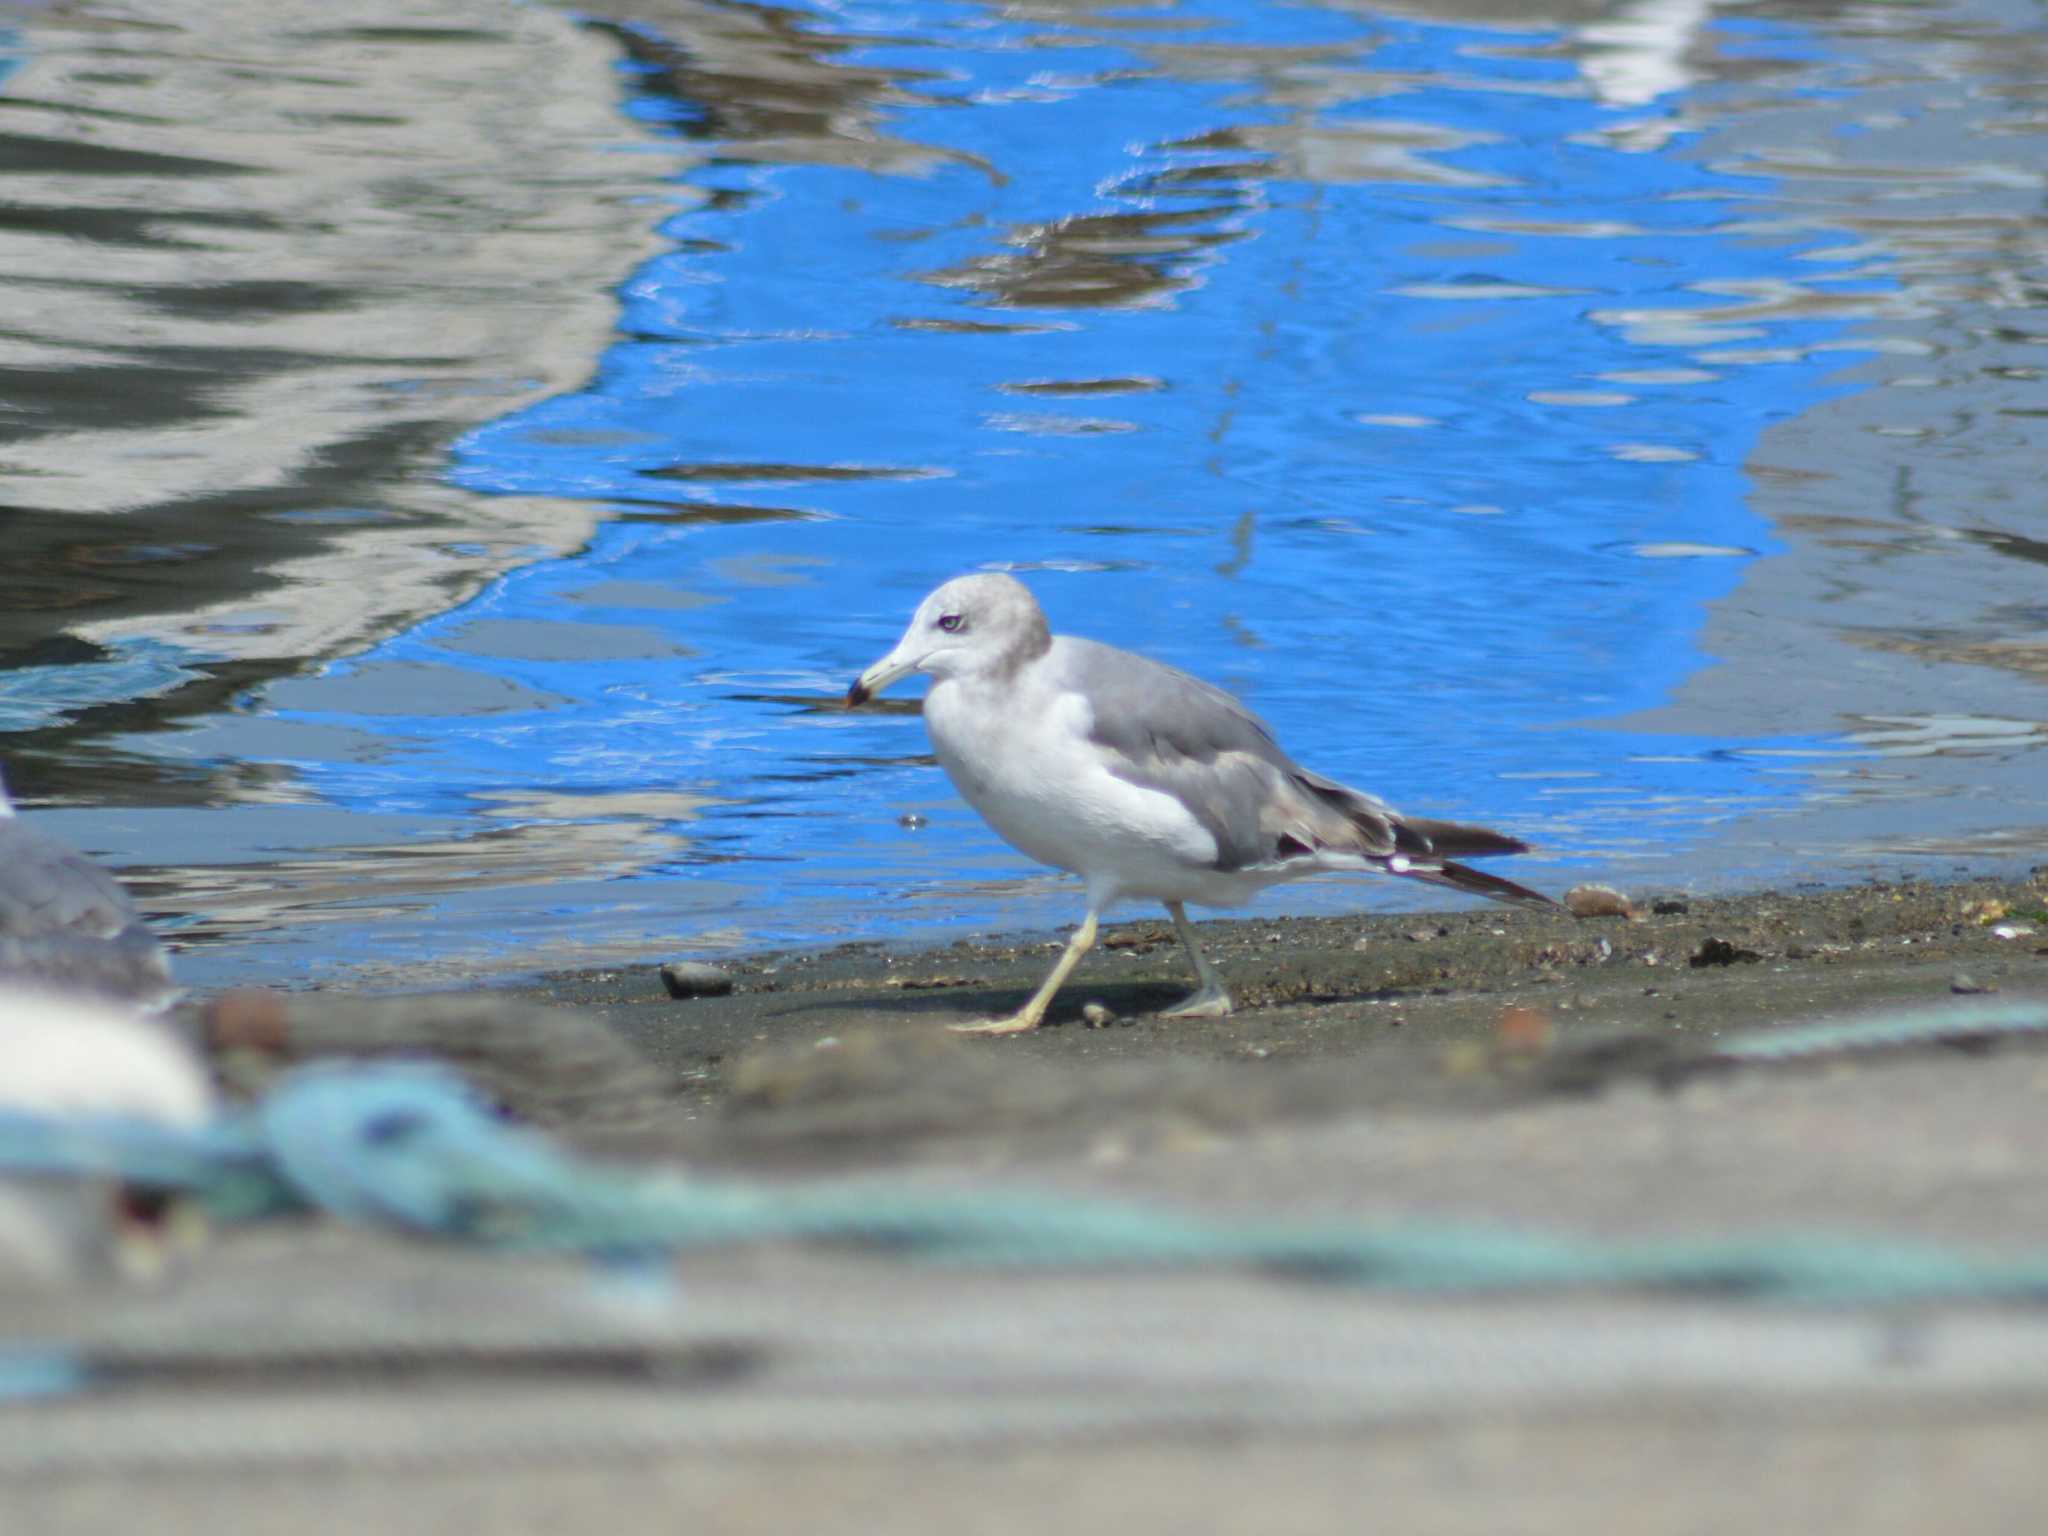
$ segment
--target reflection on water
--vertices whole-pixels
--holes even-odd
[[[615,313],[605,289],[655,246],[639,197],[692,154],[637,130],[615,112],[610,47],[556,15],[477,0],[435,6],[429,23],[403,4],[228,3],[22,15],[0,123],[0,661],[10,777],[32,798],[200,803],[236,796],[252,774],[227,759],[167,761],[123,733],[228,709],[252,685],[443,610],[508,563],[574,547],[605,514],[575,497],[480,497],[453,490],[437,473],[447,438],[463,426],[579,381]]]
[[[1064,906],[951,799],[909,714],[848,716],[827,705],[939,577],[980,564],[1025,572],[1058,625],[1150,651],[1241,691],[1314,765],[1422,810],[1479,816],[1535,835],[1552,861],[1638,882],[1843,869],[1881,849],[2019,854],[2048,847],[2042,564],[2043,168],[2039,13],[2016,0],[1892,7],[1486,4],[836,5],[827,10],[674,0],[598,5],[594,21],[470,0],[419,22],[358,1],[175,17],[170,30],[38,18],[6,88],[26,151],[0,171],[8,339],[0,744],[28,795],[137,810],[66,813],[71,837],[150,872],[154,908],[182,922],[201,981],[379,963],[536,964],[705,944],[1053,922]],[[1335,907],[1373,897],[1346,885],[1277,892],[1274,905]]]

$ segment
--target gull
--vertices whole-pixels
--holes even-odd
[[[852,707],[913,672],[932,677],[922,713],[937,759],[960,794],[1005,841],[1033,860],[1082,877],[1086,914],[1042,985],[1015,1015],[953,1027],[966,1033],[1009,1034],[1038,1028],[1052,999],[1095,941],[1100,915],[1117,900],[1146,899],[1163,902],[1195,972],[1199,989],[1166,1017],[1222,1017],[1232,1012],[1232,997],[1198,945],[1184,905],[1234,906],[1278,882],[1329,871],[1382,872],[1509,902],[1554,906],[1535,891],[1447,858],[1527,852],[1519,839],[1476,826],[1400,815],[1383,801],[1301,767],[1279,746],[1267,726],[1232,696],[1184,672],[1102,643],[1051,632],[1030,589],[1006,574],[980,573],[949,580],[924,599],[896,647],[861,673],[846,696]]]
[[[153,1012],[167,1007],[178,998],[163,946],[142,920],[129,896],[109,871],[17,816],[4,785],[0,782],[0,981],[104,998]]]

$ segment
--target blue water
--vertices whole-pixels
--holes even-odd
[[[1693,129],[1764,90],[1825,95],[1827,41],[1779,20],[1710,17],[1687,46],[1743,69],[1603,101],[1581,44],[1562,32],[1451,25],[1303,5],[1196,0],[1162,11],[1046,19],[939,2],[785,9],[837,68],[871,73],[836,158],[751,139],[644,63],[618,67],[622,115],[703,153],[648,215],[667,243],[618,293],[618,334],[582,386],[468,433],[443,470],[464,491],[598,504],[604,518],[574,553],[516,564],[473,597],[316,674],[257,687],[237,705],[301,800],[334,813],[320,843],[443,868],[415,888],[329,893],[316,945],[281,929],[193,961],[205,981],[450,955],[507,966],[700,947],[1032,925],[1071,918],[1073,902],[954,802],[909,715],[846,714],[832,704],[937,581],[968,568],[1013,569],[1035,588],[1056,626],[1148,652],[1239,692],[1310,765],[1417,811],[1487,821],[1541,844],[1515,873],[1545,886],[1672,865],[1731,819],[1798,802],[1844,745],[1833,734],[1687,737],[1625,725],[1716,664],[1700,643],[1704,615],[1777,545],[1745,471],[1763,432],[1844,390],[1858,304],[1890,283],[1838,230],[1773,217],[1777,183],[1707,158]],[[1266,909],[1325,910],[1387,897],[1348,885],[1275,890]]]
[[[902,889],[1027,868],[949,799],[915,721],[817,708],[890,643],[922,592],[953,572],[991,566],[1024,574],[1059,627],[1146,651],[1240,692],[1313,766],[1418,810],[1476,818],[1531,835],[1567,873],[1657,842],[1695,839],[1732,807],[1799,793],[1797,778],[1741,749],[1824,746],[1644,736],[1604,723],[1654,705],[1709,659],[1695,640],[1702,612],[1772,540],[1746,503],[1745,459],[1763,426],[1815,402],[1841,360],[1809,360],[1838,321],[1719,319],[1752,284],[1865,281],[1798,239],[1732,227],[1769,186],[1699,164],[1681,131],[1647,153],[1600,138],[1620,112],[1584,95],[1547,38],[1271,4],[1204,3],[1175,12],[1209,62],[1178,75],[1147,57],[1158,36],[1069,35],[943,3],[834,9],[832,29],[877,38],[848,64],[921,72],[883,128],[924,152],[914,174],[714,160],[686,178],[694,205],[662,226],[676,244],[625,286],[620,332],[585,389],[491,424],[461,442],[448,473],[470,490],[602,500],[614,518],[575,556],[517,568],[472,601],[329,671],[330,683],[420,663],[510,686],[501,709],[449,716],[434,685],[358,707],[293,708],[291,686],[256,707],[383,737],[389,755],[296,764],[320,798],[351,811],[461,819],[528,795],[573,818],[575,798],[679,791],[707,802],[673,827],[687,842],[633,880],[723,882],[714,927],[762,940],[800,940],[834,904],[848,933],[989,917],[970,890],[950,910],[902,906]],[[1281,109],[1246,71],[1264,48],[1336,44],[1314,133],[1338,173],[1305,180]],[[1808,44],[1790,28],[1740,25],[1750,56],[1797,58]],[[626,111],[688,132],[691,104],[629,87]],[[1733,344],[1780,359],[1702,367],[1702,348]],[[1066,241],[1071,271],[1032,261]],[[1281,891],[1276,907],[1341,899]]]

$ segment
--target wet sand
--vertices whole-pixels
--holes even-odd
[[[2048,992],[2048,865],[2026,878],[1881,883],[1717,898],[1632,893],[1633,917],[1585,917],[1498,907],[1353,918],[1208,919],[1198,929],[1239,1005],[1228,1019],[1162,1018],[1193,984],[1169,923],[1143,916],[1108,928],[1035,1033],[994,1038],[962,1038],[944,1026],[1014,1009],[1042,977],[1061,947],[1058,937],[925,948],[862,944],[755,956],[723,966],[735,985],[729,996],[671,999],[654,967],[550,975],[510,994],[603,1021],[647,1056],[695,1111],[717,1113],[717,1145],[783,1135],[792,1143],[829,1122],[840,1154],[900,1157],[912,1136],[986,1136],[1002,1125],[1085,1122],[1090,1107],[1176,1106],[1224,1129],[1295,1116],[1496,1106],[1677,1070],[1734,1033],[1815,1018]],[[1114,1016],[1098,1025],[1083,1018],[1092,1003]]]

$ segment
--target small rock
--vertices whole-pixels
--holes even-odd
[[[2032,926],[2024,924],[2002,924],[1992,929],[1993,937],[2009,940],[2033,935],[2036,931]]]
[[[1086,1027],[1093,1029],[1107,1028],[1117,1022],[1117,1017],[1113,1011],[1101,1002],[1090,1000],[1083,1005],[1082,1014]]]
[[[726,995],[732,991],[734,983],[731,976],[717,967],[695,961],[676,961],[663,964],[660,969],[661,979],[670,996],[677,999]]]
[[[1103,937],[1099,942],[1101,947],[1112,950],[1140,950],[1171,942],[1173,934],[1164,928],[1155,928],[1134,932],[1118,932]]]
[[[1565,893],[1562,900],[1567,909],[1579,918],[1616,917],[1631,919],[1636,915],[1626,895],[1611,887],[1602,885],[1584,884],[1572,888]]]
[[[1980,982],[1965,973],[1957,972],[1952,976],[1950,984],[1951,992],[1960,995],[1968,995],[1994,993],[1999,989],[1994,985]]]
[[[1689,913],[1690,906],[1688,901],[1676,898],[1661,898],[1652,902],[1651,912],[1656,915],[1683,915]]]
[[[1739,947],[1729,941],[1719,938],[1707,938],[1687,962],[1692,968],[1701,968],[1759,962],[1762,957],[1758,952]]]

